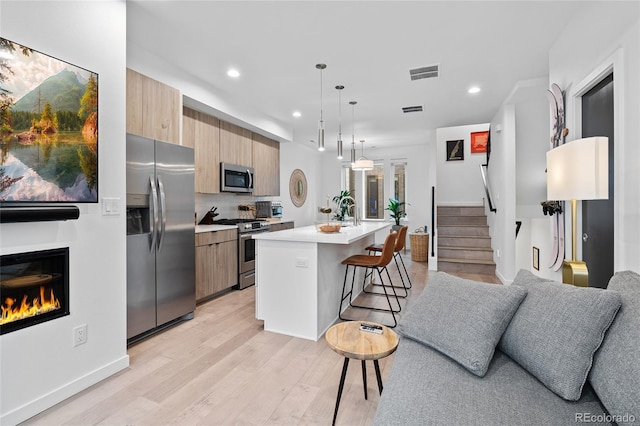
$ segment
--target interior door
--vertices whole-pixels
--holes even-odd
[[[582,137],[605,136],[609,138],[609,200],[600,200],[582,201],[582,221],[583,259],[587,264],[589,275],[589,286],[605,288],[614,272],[614,137],[614,77],[611,73],[582,97]]]

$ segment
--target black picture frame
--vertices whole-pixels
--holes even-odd
[[[532,263],[533,267],[535,270],[539,270],[539,250],[538,248],[534,246],[532,250]]]
[[[446,150],[447,156],[446,161],[464,161],[464,139],[458,140],[449,140],[445,142],[447,143]]]

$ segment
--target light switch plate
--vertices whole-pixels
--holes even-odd
[[[106,216],[113,215],[120,215],[120,198],[114,198],[102,197],[102,215]]]

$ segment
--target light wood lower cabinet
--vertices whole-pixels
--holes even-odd
[[[219,292],[234,286],[238,283],[238,252],[237,229],[212,232],[200,233],[196,234],[196,301],[202,301]]]

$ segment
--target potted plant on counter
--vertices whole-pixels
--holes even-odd
[[[350,208],[356,203],[353,199],[349,190],[342,190],[339,195],[334,196],[332,200],[337,206],[335,213],[335,219],[339,221],[344,221],[348,217]]]
[[[404,207],[405,203],[398,200],[394,198],[389,198],[389,203],[386,209],[390,211],[390,217],[394,219],[395,223],[396,224],[392,226],[392,230],[398,230],[401,228],[400,221],[401,218],[406,216],[406,211],[405,213]]]

